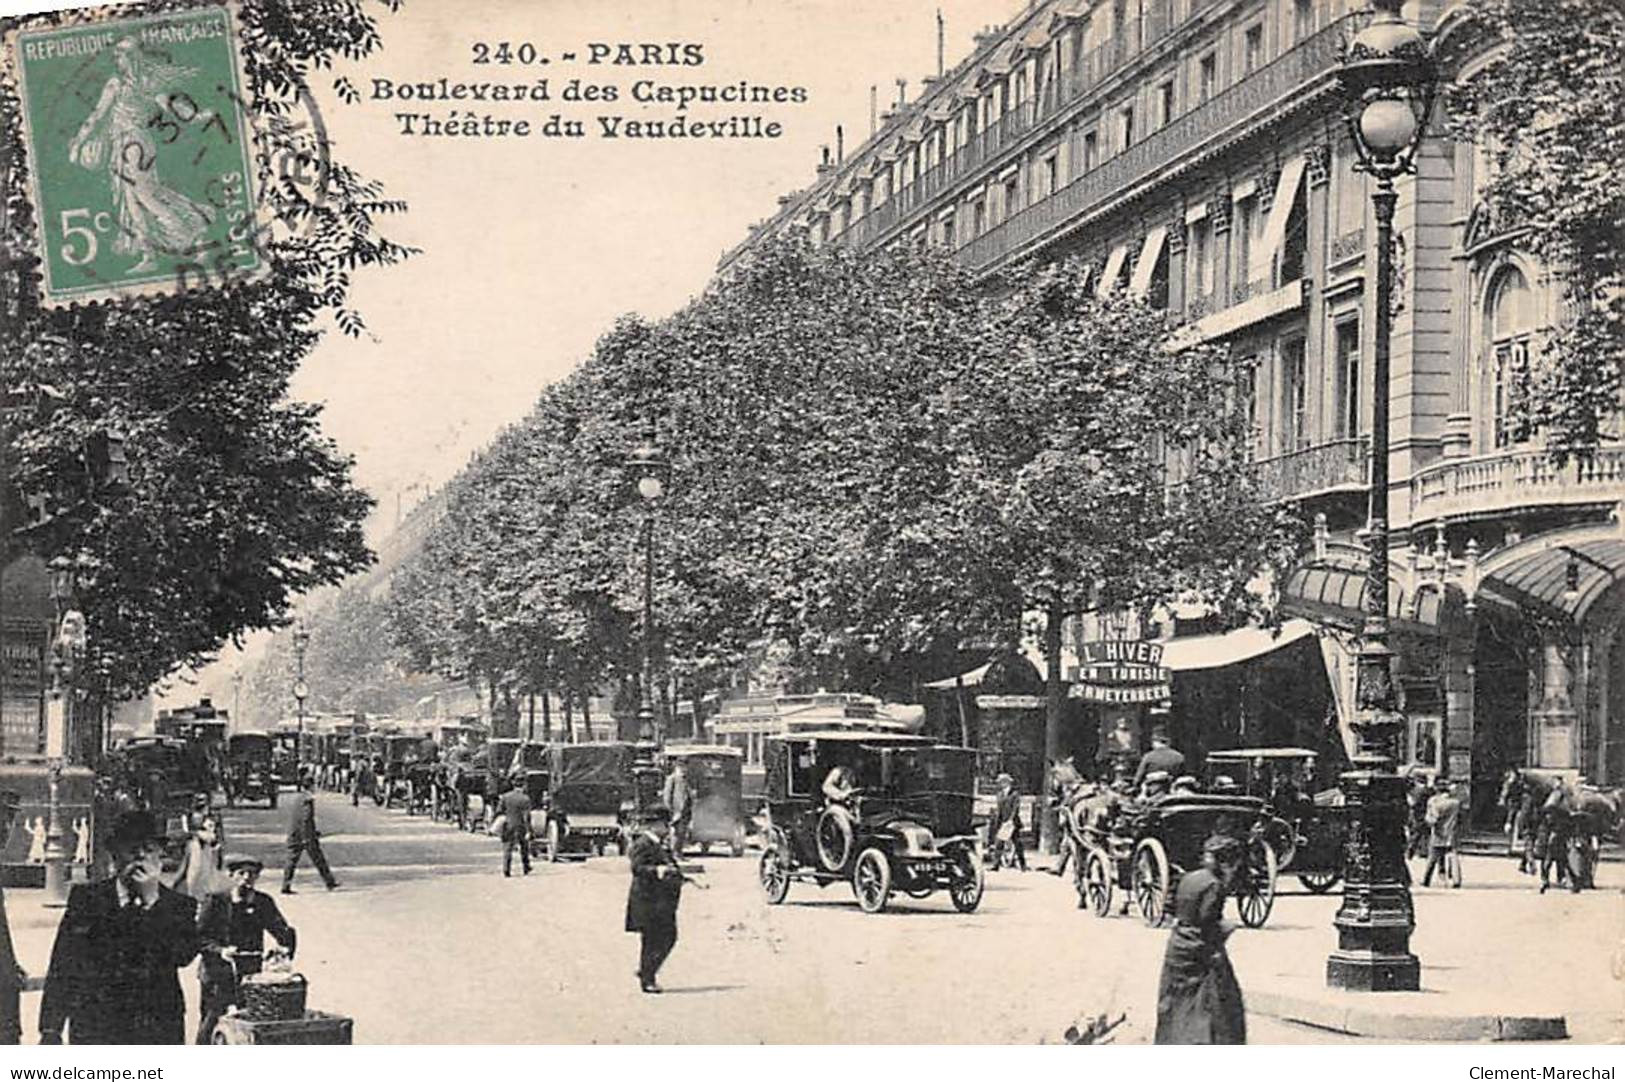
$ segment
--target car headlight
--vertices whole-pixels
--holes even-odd
[[[932,856],[937,854],[933,836],[928,829],[918,826],[906,826],[898,828],[904,842],[906,855],[913,856]]]

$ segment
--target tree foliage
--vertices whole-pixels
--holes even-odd
[[[1197,596],[1239,615],[1263,602],[1246,588],[1294,549],[1291,518],[1265,506],[1238,456],[1228,357],[1215,347],[1177,347],[1164,315],[1125,295],[1095,299],[1078,264],[1026,268],[990,288],[941,254],[904,250],[858,253],[771,244],[675,316],[654,324],[627,318],[602,338],[591,357],[453,483],[446,516],[395,584],[396,639],[416,665],[538,687],[583,688],[638,671],[644,508],[628,456],[648,422],[656,425],[665,493],[653,508],[657,652],[683,688],[717,681],[769,641],[806,683],[893,692],[948,670],[968,643],[1017,641],[1023,615],[1036,610],[1060,619],[1087,610]]]
[[[1590,454],[1618,418],[1625,361],[1625,188],[1619,180],[1625,173],[1625,8],[1615,0],[1484,0],[1470,9],[1480,44],[1494,49],[1491,60],[1453,90],[1449,104],[1456,130],[1486,146],[1493,160],[1492,175],[1483,195],[1494,218],[1517,228],[1517,242],[1543,259],[1560,281],[1564,308],[1542,343],[1523,411],[1530,426],[1544,431],[1550,449],[1559,460]]]
[[[263,239],[272,270],[264,280],[210,290],[48,310],[38,303],[39,266],[16,82],[0,76],[0,252],[0,385],[6,390],[4,516],[5,558],[27,551],[87,556],[78,600],[90,623],[92,661],[114,696],[137,694],[182,666],[197,666],[244,632],[284,623],[290,600],[306,590],[343,579],[369,562],[360,524],[372,501],[351,482],[351,461],[320,433],[317,408],[287,399],[288,380],[324,333],[324,313],[358,333],[361,319],[344,308],[353,269],[395,263],[411,252],[378,235],[374,218],[403,208],[341,162],[331,162],[321,199],[288,184],[273,189],[281,226]],[[371,9],[394,9],[399,0],[247,0],[238,7],[254,128],[268,139],[285,123],[303,86],[337,57],[359,58],[379,45]],[[126,486],[108,486],[86,453],[112,430],[125,435],[130,477]],[[24,494],[43,494],[54,517],[43,525],[18,532]],[[59,14],[4,21],[0,30],[57,21]],[[132,15],[179,6],[153,2],[129,8]]]

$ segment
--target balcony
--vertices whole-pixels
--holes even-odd
[[[1625,446],[1602,447],[1590,461],[1574,461],[1559,469],[1542,447],[1522,447],[1470,458],[1445,460],[1420,471],[1412,478],[1409,492],[1412,523],[1507,512],[1528,508],[1611,503],[1625,499]]]
[[[1348,437],[1301,449],[1255,463],[1257,479],[1266,499],[1272,502],[1309,497],[1344,491],[1362,491],[1367,487],[1369,476],[1369,442],[1367,437]]]
[[[958,251],[959,257],[976,270],[988,270],[1004,259],[1118,199],[1162,169],[1221,137],[1228,130],[1302,87],[1329,74],[1339,61],[1350,16],[1332,23],[1208,101],[1201,103],[1133,146],[1070,182],[1046,199],[1031,206],[965,243]]]

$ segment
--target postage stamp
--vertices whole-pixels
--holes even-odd
[[[18,31],[10,42],[19,83],[41,249],[44,304],[55,306],[246,280],[264,271],[268,260],[259,236],[256,153],[239,60],[237,36],[229,9],[215,6]]]

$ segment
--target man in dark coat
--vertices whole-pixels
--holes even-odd
[[[1000,840],[1002,831],[1007,823],[1011,826],[1009,842],[1013,849],[1016,866],[1023,871],[1027,871],[1022,834],[1023,826],[1020,816],[1020,795],[1015,789],[1013,777],[1007,773],[1000,773],[997,778],[999,786],[994,813],[990,827],[988,840],[990,845]]]
[[[210,1044],[217,1024],[227,1008],[237,1003],[240,979],[262,970],[265,934],[270,934],[291,958],[297,944],[296,932],[284,919],[272,897],[254,888],[264,863],[254,857],[235,854],[225,860],[232,883],[231,891],[209,894],[201,905],[198,921],[201,944],[200,963],[200,1023],[195,1043]]]
[[[1149,774],[1160,771],[1166,773],[1170,779],[1180,776],[1184,771],[1185,758],[1182,753],[1172,747],[1166,731],[1158,730],[1152,733],[1152,748],[1141,757],[1133,781],[1133,789],[1138,792]]]
[[[625,931],[641,933],[641,950],[638,974],[641,990],[646,993],[661,993],[655,976],[677,942],[676,918],[683,877],[668,842],[671,814],[669,809],[658,805],[648,810],[645,831],[633,841],[629,853],[632,878],[627,901]]]
[[[503,819],[501,834],[503,845],[503,877],[511,877],[513,851],[517,848],[521,857],[523,875],[531,874],[531,827],[530,820],[532,804],[522,780],[505,791],[500,800],[500,809]]]
[[[114,878],[73,888],[52,951],[39,1018],[40,1044],[60,1044],[65,1026],[72,1044],[185,1044],[184,1002],[177,973],[199,953],[195,901],[161,886],[163,842],[152,814],[138,811],[119,816],[108,842],[115,868]]]
[[[340,886],[330,869],[321,846],[315,822],[314,798],[308,790],[308,785],[302,778],[289,804],[289,823],[286,840],[288,854],[283,877],[282,894],[294,894],[292,884],[297,864],[302,854],[307,853],[330,891]]]

